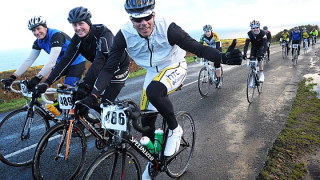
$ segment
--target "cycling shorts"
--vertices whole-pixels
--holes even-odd
[[[149,101],[147,97],[146,90],[148,86],[152,81],[156,81],[160,82],[166,86],[167,90],[167,94],[169,94],[177,90],[180,86],[186,77],[187,71],[187,65],[185,60],[182,61],[178,63],[175,63],[165,68],[159,72],[158,72],[151,68],[147,70],[147,73],[145,77],[141,99],[141,105],[140,103],[141,110],[152,110],[156,111],[156,109]]]

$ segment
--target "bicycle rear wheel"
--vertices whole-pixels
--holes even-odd
[[[0,153],[0,157],[1,161],[8,165],[17,167],[27,165],[32,163],[35,148],[41,137],[49,128],[49,122],[45,119],[45,115],[41,112],[35,108],[34,117],[32,121],[28,112],[28,107],[24,107],[19,109],[15,110],[10,113],[1,121],[0,126],[0,136],[1,142]],[[29,127],[30,131],[28,132]]]
[[[181,139],[179,151],[172,156],[167,159],[167,166],[166,171],[167,175],[173,178],[177,178],[182,176],[184,174],[188,167],[192,158],[193,153],[195,144],[196,135],[194,121],[190,115],[186,112],[181,111],[176,114],[176,117],[179,124],[183,130],[183,134]]]
[[[210,88],[212,84],[211,83],[210,77],[207,69],[205,68],[207,67],[203,67],[200,71],[199,73],[198,80],[198,86],[199,92],[202,97],[206,97],[208,95]]]
[[[120,150],[116,149],[110,149],[107,151],[105,151],[100,154],[91,164],[86,171],[83,176],[82,179],[86,180],[93,179],[93,180],[98,179],[121,179],[140,180],[141,178],[141,168],[138,160],[135,155],[131,152],[127,150],[122,150],[120,153]]]
[[[66,147],[68,132],[69,123],[62,122],[64,123],[59,123],[49,129],[41,139],[36,149],[34,157],[34,162],[32,168],[33,175],[34,179],[52,179],[53,175],[55,179],[73,179],[77,177],[82,169],[86,158],[86,141],[85,134],[78,128],[76,124],[73,124],[74,129],[77,128],[78,130],[73,130],[70,140],[69,149],[69,153],[65,161],[66,151]],[[59,146],[60,148],[60,152],[58,152]]]
[[[249,103],[252,103],[253,101],[254,94],[256,86],[255,85],[255,73],[251,70],[248,75],[247,82],[247,99]]]

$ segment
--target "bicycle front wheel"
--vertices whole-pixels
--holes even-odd
[[[198,86],[199,92],[202,97],[206,97],[208,95],[210,88],[212,84],[208,71],[206,67],[204,67],[200,70],[198,78]]]
[[[84,174],[82,178],[82,179],[86,180],[93,179],[91,180],[100,179],[121,179],[140,180],[141,178],[141,170],[140,165],[138,160],[134,154],[127,150],[122,150],[120,153],[120,150],[114,149],[110,149],[107,151],[102,152],[88,168]]]
[[[293,59],[292,63],[294,64],[292,65],[297,65],[298,54],[297,50],[298,49],[294,50]]]
[[[69,146],[69,154],[66,153],[67,147],[67,141],[69,124],[64,122],[57,124],[48,130],[45,134],[41,139],[36,149],[34,157],[34,162],[32,168],[33,176],[35,180],[42,179],[52,179],[53,175],[55,179],[73,179],[77,177],[82,169],[86,158],[86,141],[85,134],[73,123],[73,131],[71,135]]]
[[[181,112],[183,111],[176,113],[176,118],[183,131],[183,134],[181,139],[179,151],[172,156],[167,159],[167,166],[166,171],[167,175],[173,178],[177,178],[182,176],[184,174],[188,167],[191,161],[194,149],[196,136],[195,126],[193,118],[186,112]]]
[[[0,152],[0,157],[1,161],[8,165],[17,167],[27,165],[32,163],[35,148],[41,137],[49,128],[49,122],[45,119],[45,115],[41,112],[36,109],[34,112],[34,116],[35,117],[31,118],[27,106],[19,109],[15,110],[10,113],[1,121],[0,126],[0,137],[1,141]]]
[[[247,99],[249,103],[252,103],[253,102],[254,92],[256,87],[255,84],[255,73],[252,71],[250,71],[248,75],[247,82]]]
[[[287,51],[286,47],[282,47],[282,56],[284,60],[287,56]]]

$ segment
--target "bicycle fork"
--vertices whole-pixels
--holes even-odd
[[[31,109],[29,106],[28,109],[26,120],[21,133],[20,138],[23,142],[24,139],[26,139],[30,138],[30,132],[34,118],[34,110],[31,110]],[[27,127],[27,132],[25,136],[24,134],[25,130]]]

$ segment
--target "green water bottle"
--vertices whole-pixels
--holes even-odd
[[[155,138],[154,147],[156,152],[161,152],[162,148],[163,140],[163,130],[159,128],[160,129],[155,130]]]
[[[142,145],[146,148],[153,154],[155,153],[155,149],[153,144],[151,140],[146,136],[143,136],[140,141],[141,145]]]

